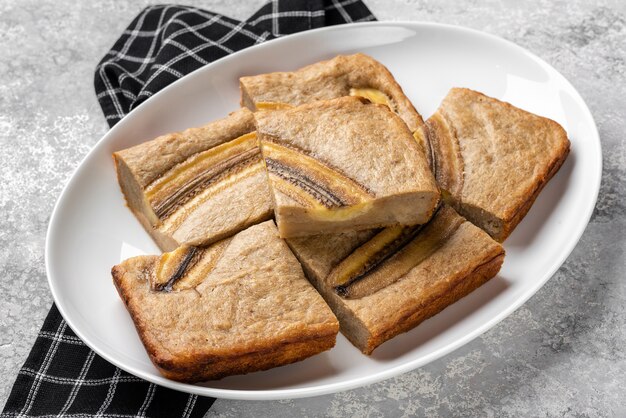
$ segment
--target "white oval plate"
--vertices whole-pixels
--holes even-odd
[[[128,372],[160,385],[196,394],[239,399],[276,399],[320,395],[373,383],[416,368],[449,353],[494,326],[532,296],[560,267],[582,235],[596,202],[601,176],[601,149],[597,130],[588,108],[573,86],[551,66],[522,48],[494,36],[464,28],[428,23],[385,23],[379,22],[331,27],[298,34],[250,48],[208,65],[166,88],[133,111],[104,136],[82,162],[63,191],[51,218],[46,245],[46,263],[50,287],[58,308],[76,334],[99,355]],[[165,380],[150,363],[129,316],[115,290],[110,275],[111,266],[132,255],[160,252],[125,206],[115,176],[111,153],[162,134],[207,123],[239,107],[238,77],[278,70],[291,70],[316,61],[359,51],[373,56],[389,68],[423,117],[430,117],[451,86],[469,87],[555,120],[565,127],[571,140],[571,154],[555,178],[544,189],[528,215],[505,244],[507,256],[500,274],[475,292],[413,330],[382,345],[371,357],[363,356],[341,334],[334,349],[301,362],[271,370],[194,385]]]

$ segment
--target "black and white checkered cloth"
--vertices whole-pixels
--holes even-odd
[[[360,0],[275,0],[266,4],[249,19],[241,22],[221,15],[194,8],[168,5],[148,8],[135,19],[98,66],[95,75],[95,86],[98,99],[108,122],[112,126],[131,110],[158,91],[188,73],[218,59],[245,48],[277,37],[315,28],[344,23],[375,20],[373,15]]]
[[[361,0],[273,0],[265,5],[250,18],[244,22],[192,7],[165,5],[149,7],[137,16],[97,67],[95,77],[96,94],[108,123],[112,126],[143,101],[164,87],[193,70],[231,53],[276,37],[319,27],[344,23],[376,20]],[[90,350],[71,330],[53,305],[30,353],[16,380],[1,417],[12,417],[199,417],[203,416],[213,403],[214,399],[187,394],[164,388],[132,376],[109,363]]]

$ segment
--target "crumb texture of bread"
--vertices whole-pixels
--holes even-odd
[[[569,153],[570,143],[563,128],[553,120],[530,113],[506,103],[465,88],[452,88],[437,110],[427,122],[431,146],[435,156],[434,168],[437,181],[450,203],[464,216],[501,242],[509,235],[529,210],[540,191],[561,166]]]
[[[256,113],[257,131],[268,172],[274,200],[275,213],[282,238],[354,229],[365,229],[393,225],[408,225],[424,223],[431,217],[439,198],[439,191],[426,159],[405,124],[384,105],[372,104],[353,97],[345,97],[326,101],[320,101],[285,110],[261,112]]]
[[[126,260],[112,269],[113,281],[133,320],[143,343],[152,361],[164,376],[180,381],[195,382],[219,378],[227,375],[248,373],[294,362],[333,347],[339,326],[337,320],[322,298],[306,279],[298,262],[278,233],[273,222],[267,221],[249,228],[232,237],[226,245],[208,247],[204,254],[209,258],[214,247],[220,247],[221,253],[203,281],[194,288],[171,292],[151,291],[148,282],[158,265],[159,256],[141,256]]]
[[[365,354],[371,354],[374,349],[384,342],[403,332],[408,331],[469,293],[497,274],[504,259],[504,248],[486,233],[469,222],[461,220],[460,225],[442,246],[397,281],[370,295],[356,299],[347,299],[338,295],[334,288],[325,281],[333,267],[374,236],[371,231],[364,231],[322,236],[288,239],[289,245],[302,264],[307,276],[338,317],[342,333]],[[460,217],[452,208],[445,206],[446,216]],[[441,211],[434,216],[443,216]],[[385,263],[392,262],[390,257]]]
[[[260,151],[254,130],[254,117],[248,109],[241,109],[224,118],[200,127],[165,135],[113,154],[120,185],[129,207],[162,250],[170,251],[183,244],[196,245],[206,245],[233,234],[253,224],[269,219],[272,215],[272,201]]]

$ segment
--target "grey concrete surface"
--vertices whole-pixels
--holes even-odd
[[[560,270],[530,301],[485,335],[443,358],[417,370],[383,382],[347,392],[315,398],[269,402],[216,401],[208,416],[437,416],[626,416],[626,282],[625,277],[626,177],[626,1],[620,0],[515,1],[511,0],[467,1],[365,0],[380,20],[421,20],[464,25],[496,34],[526,47],[560,70],[580,91],[597,121],[604,152],[604,175],[597,208],[583,238]],[[45,277],[44,258],[45,231],[53,205],[75,166],[107,129],[91,87],[94,66],[137,12],[150,1],[110,0],[89,2],[65,0],[1,0],[0,9],[0,260],[0,405],[4,404],[18,371],[26,357],[52,301]],[[203,0],[195,5],[242,19],[261,5],[264,0]]]

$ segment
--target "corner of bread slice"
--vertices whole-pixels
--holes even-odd
[[[444,205],[428,224],[401,246],[382,246],[376,249],[376,242],[385,231],[363,238],[353,233],[337,235],[294,239],[287,241],[302,264],[308,277],[338,317],[342,333],[365,354],[370,354],[381,344],[399,334],[408,331],[470,293],[497,274],[504,260],[504,248],[487,234],[461,217],[449,206]],[[332,281],[338,277],[336,273],[350,258],[355,259],[357,264],[350,264],[350,270],[360,271],[358,263],[365,265],[383,259],[365,272],[340,290]],[[362,294],[348,291],[350,286],[357,286]]]
[[[364,102],[357,98],[345,97],[326,101],[320,101],[281,111],[265,112],[256,116],[257,130],[274,200],[274,210],[282,238],[359,229],[368,229],[393,225],[413,225],[427,222],[439,200],[439,191],[423,152],[402,120],[385,106]]]
[[[256,105],[247,88],[246,89],[245,77],[241,77],[239,81],[240,93],[240,105],[241,107],[253,112],[257,110]]]
[[[274,223],[268,221],[249,228],[228,239],[206,247],[183,247],[160,257],[138,257],[128,260],[113,268],[112,273],[116,287],[129,312],[149,356],[160,372],[167,378],[185,382],[197,382],[272,368],[304,359],[333,347],[339,327],[337,320],[323,300],[306,279],[299,264],[284,242],[279,238]]]
[[[170,251],[183,244],[206,245],[231,235],[251,225],[271,218],[272,213],[271,200],[262,158],[256,135],[252,112],[246,109],[239,109],[227,117],[197,128],[191,128],[181,132],[167,134],[113,154],[120,186],[129,207],[162,250]]]
[[[447,201],[472,222],[485,230],[495,239],[501,242],[506,239],[528,212],[542,189],[561,167],[569,152],[570,142],[564,129],[553,120],[527,112],[512,105],[469,89],[452,88],[436,112],[426,122],[433,154],[435,177]]]
[[[430,166],[431,162],[431,152],[424,121],[390,71],[382,63],[363,53],[357,53],[350,55],[339,55],[331,59],[309,65],[292,72],[276,72],[243,77],[240,78],[241,104],[254,111],[282,109],[316,101],[335,99],[344,96],[352,96],[364,98],[373,103],[385,105],[402,119],[411,132]]]

